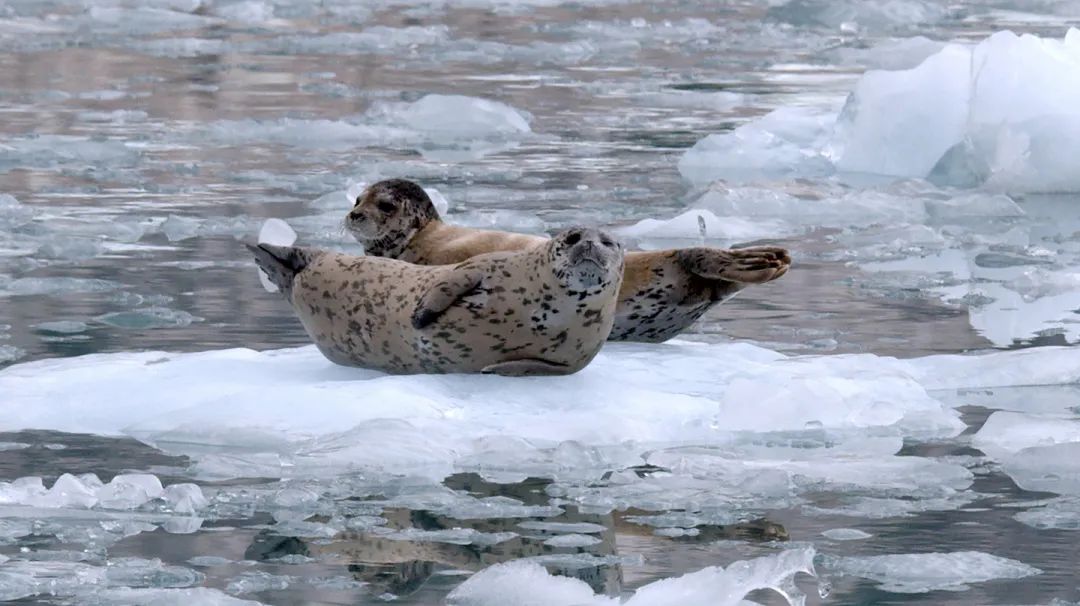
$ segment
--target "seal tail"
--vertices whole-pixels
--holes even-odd
[[[253,245],[245,243],[245,245],[252,253],[258,266],[275,286],[288,297],[291,296],[291,288],[294,277],[308,266],[313,258],[310,251],[304,248],[289,246],[281,246],[263,243]]]

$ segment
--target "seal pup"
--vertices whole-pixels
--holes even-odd
[[[712,307],[730,298],[747,286],[777,279],[788,271],[791,261],[787,250],[779,247],[762,246],[737,249],[702,247],[626,253],[625,271],[610,339],[620,341],[662,342],[672,338],[690,326]],[[498,251],[525,250],[544,244],[547,238],[499,231],[481,230],[444,223],[423,188],[406,179],[389,179],[372,184],[359,195],[345,219],[345,227],[365,248],[366,254],[428,265],[459,263],[473,256]]]
[[[387,258],[348,255],[329,251],[267,244],[247,245],[260,267],[290,303],[310,337],[327,358],[338,364],[376,369],[395,374],[484,372],[510,376],[571,374],[582,369],[595,357],[611,330],[623,269],[623,249],[616,239],[595,229],[571,228],[539,246],[522,251],[482,254],[457,265],[425,266]]]

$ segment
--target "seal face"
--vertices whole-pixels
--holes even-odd
[[[481,372],[508,375],[570,374],[583,368],[595,357],[611,330],[624,265],[622,245],[605,233],[589,228],[573,228],[534,248],[517,252],[485,254],[451,266],[424,266],[386,258],[347,255],[326,251],[262,244],[251,248],[259,265],[286,296],[309,335],[327,358],[337,363],[399,373]]]
[[[662,342],[683,332],[712,307],[730,298],[750,284],[769,282],[785,274],[792,264],[787,249],[764,246],[739,249],[723,249],[704,247],[625,253],[625,272],[610,340]],[[403,179],[392,179],[372,184],[359,197],[345,219],[345,227],[362,244],[369,255],[399,259],[419,264],[436,265],[459,263],[475,256],[498,251],[518,251],[540,246],[547,240],[541,237],[452,226],[441,221],[431,200],[419,185]]]
[[[383,257],[398,258],[418,231],[433,220],[438,220],[438,214],[428,195],[419,185],[405,179],[390,179],[375,183],[364,190],[358,198],[347,219],[347,227],[357,240],[363,243],[367,254]]]

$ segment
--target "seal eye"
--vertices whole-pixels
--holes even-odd
[[[567,236],[566,241],[566,245],[572,246],[578,243],[581,238],[581,233],[575,232]]]
[[[609,238],[605,237],[601,239],[601,244],[606,247],[614,247],[615,245],[614,241]]]
[[[379,210],[385,213],[391,213],[396,210],[396,206],[393,202],[383,201],[376,204]]]

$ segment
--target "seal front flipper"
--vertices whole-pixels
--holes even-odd
[[[482,374],[494,374],[504,376],[540,376],[565,375],[574,373],[570,366],[535,358],[523,359],[508,361],[490,365],[482,369]]]
[[[791,260],[787,250],[779,247],[762,246],[739,249],[718,249],[703,247],[681,249],[675,252],[680,263],[689,272],[707,279],[746,283],[764,283],[784,275],[790,267]]]
[[[279,290],[291,299],[292,284],[294,277],[310,264],[316,255],[316,251],[299,247],[264,244],[253,245],[245,243],[246,247],[253,253],[256,263]]]
[[[481,285],[484,275],[482,271],[474,269],[454,269],[445,277],[431,286],[420,299],[412,315],[411,321],[413,328],[422,329],[434,323],[445,311],[462,298],[466,296]]]

